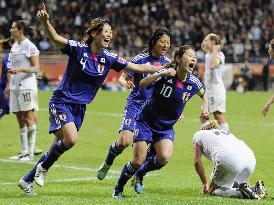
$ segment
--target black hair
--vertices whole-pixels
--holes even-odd
[[[195,50],[193,46],[189,45],[184,45],[182,46],[181,46],[175,51],[174,58],[175,61],[175,58],[179,57],[180,58],[183,56],[186,51],[187,50],[191,49]]]
[[[8,38],[6,39],[0,40],[0,46],[1,50],[10,50],[12,45],[14,41],[12,38]]]
[[[166,35],[170,37],[171,39],[171,33],[168,28],[167,28],[164,26],[158,26],[158,28],[157,26],[152,34],[151,38],[149,40],[147,47],[148,47],[148,51],[151,52],[153,48],[156,44],[157,40],[161,38],[164,35]]]
[[[35,27],[30,26],[29,22],[24,20],[17,20],[13,22],[16,24],[17,29],[22,31],[25,36],[29,36],[29,37],[33,38],[35,37],[37,33],[35,29],[33,28]]]

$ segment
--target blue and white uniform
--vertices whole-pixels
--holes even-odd
[[[129,96],[127,99],[127,101],[124,112],[120,128],[120,130],[118,131],[127,130],[133,131],[134,127],[135,119],[135,115],[140,111],[142,107],[148,99],[152,96],[153,90],[153,86],[148,87],[144,88],[139,88],[139,82],[144,78],[150,75],[146,73],[142,74],[130,72],[127,73],[130,77],[134,78],[134,87]],[[147,64],[157,66],[163,65],[168,63],[171,62],[170,59],[165,56],[160,56],[159,58],[154,56],[149,52],[145,51],[140,54],[136,56],[132,59],[132,62],[136,64]]]
[[[174,141],[174,134],[173,126],[177,121],[181,115],[187,102],[190,98],[196,94],[200,96],[204,96],[204,87],[200,80],[192,74],[188,73],[184,82],[179,81],[177,77],[162,77],[155,83],[154,88],[153,96],[147,101],[142,110],[136,117],[136,122],[134,130],[134,142],[139,141],[146,141],[149,143],[154,143],[159,141],[163,139],[168,139]]]
[[[9,56],[9,54],[6,54],[3,59],[2,64],[2,72],[0,82],[0,117],[1,117],[6,114],[9,114],[9,100],[8,100],[4,97],[4,93],[6,86],[8,82],[7,77],[7,72],[8,68],[7,67]]]
[[[110,69],[113,69],[118,72],[124,69],[128,65],[127,61],[119,56],[104,49],[102,49],[98,55],[95,55],[86,44],[72,40],[68,40],[66,47],[61,51],[69,56],[67,68],[63,78],[57,89],[55,90],[49,103],[50,119],[50,127],[49,132],[53,133],[59,129],[65,124],[69,122],[74,122],[76,126],[77,130],[79,130],[83,121],[87,104],[93,101],[94,97],[104,81]]]

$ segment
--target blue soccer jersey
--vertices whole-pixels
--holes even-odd
[[[130,72],[128,72],[129,76],[134,78],[134,84],[135,86],[127,99],[127,101],[121,124],[119,131],[124,130],[132,130],[134,129],[135,119],[136,114],[140,111],[142,107],[145,103],[147,99],[148,99],[152,96],[153,90],[153,86],[152,86],[145,88],[139,88],[139,82],[144,78],[148,76],[150,74],[142,74]],[[158,66],[172,62],[167,58],[168,57],[162,56],[158,58],[154,56],[149,52],[145,51],[140,54],[136,56],[132,59],[132,62],[136,64],[146,64]]]
[[[188,73],[185,82],[179,81],[176,76],[174,77],[163,77],[155,83],[154,88],[153,96],[148,100],[140,114],[138,114],[136,119],[140,121],[145,120],[148,125],[152,128],[158,130],[163,130],[172,128],[177,121],[181,115],[187,102],[190,98],[196,94],[200,96],[204,96],[204,87],[200,80],[192,74]]]
[[[129,76],[134,78],[134,86],[135,86],[131,92],[127,100],[128,102],[132,102],[136,103],[141,104],[143,105],[147,99],[151,97],[153,92],[153,86],[148,87],[144,88],[139,88],[139,81],[151,74],[146,73],[142,74],[138,73],[128,72]],[[144,51],[144,52],[136,56],[132,59],[132,62],[136,64],[147,64],[156,66],[160,66],[171,62],[171,60],[165,56],[157,57],[153,56],[150,52],[146,51]]]
[[[5,89],[8,81],[7,78],[7,69],[8,71],[7,65],[9,58],[9,52],[7,55],[6,53],[3,59],[2,66],[2,72],[0,82],[0,86],[4,91]]]
[[[87,104],[91,102],[94,98],[97,92],[101,86],[111,68],[118,72],[124,69],[129,63],[124,59],[115,54],[111,53],[104,49],[102,49],[98,55],[95,55],[86,44],[72,40],[68,40],[66,47],[61,51],[69,56],[67,68],[63,78],[55,92],[54,90],[53,96],[63,100],[65,102],[75,104]]]

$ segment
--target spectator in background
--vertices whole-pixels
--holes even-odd
[[[265,55],[264,49],[265,43],[270,41],[273,25],[274,18],[273,13],[274,1],[256,1],[236,0],[224,1],[210,0],[212,1],[198,0],[189,1],[183,0],[177,0],[139,1],[135,0],[129,1],[115,1],[111,0],[97,1],[65,1],[49,0],[49,12],[54,14],[60,21],[53,23],[58,32],[70,39],[81,40],[82,31],[77,31],[79,27],[86,26],[89,17],[105,16],[112,20],[114,28],[113,33],[117,38],[112,42],[116,52],[122,55],[133,56],[137,55],[141,50],[144,45],[145,40],[149,38],[152,28],[160,24],[165,25],[169,25],[169,29],[173,31],[174,39],[174,47],[181,44],[190,43],[194,45],[198,42],[202,42],[202,37],[211,32],[217,33],[226,44],[223,51],[226,55],[227,61],[234,61],[232,46],[237,39],[237,44],[244,44],[244,52],[237,53],[238,59],[243,59],[242,55],[250,57],[252,61],[252,55],[259,56]],[[42,36],[45,35],[42,28],[35,20],[35,16],[31,15],[38,9],[38,1],[28,1],[28,5],[21,0],[1,0],[0,9],[0,30],[7,38],[9,35],[9,23],[18,18],[27,20],[31,18],[31,21],[35,23],[37,30],[41,31]],[[251,53],[250,42],[258,42],[259,49]],[[42,41],[44,37],[38,37],[37,42]]]

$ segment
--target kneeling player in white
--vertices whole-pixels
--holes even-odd
[[[202,189],[203,193],[208,193],[212,195],[237,198],[260,199],[265,196],[265,191],[263,181],[258,181],[254,187],[249,187],[247,184],[248,179],[252,174],[255,168],[256,160],[253,152],[243,141],[236,138],[233,134],[221,129],[217,129],[217,122],[214,121],[203,126],[202,129],[194,134],[193,142],[194,154],[194,163],[196,171],[200,178],[202,183]],[[201,160],[202,154],[208,159],[213,162],[214,167],[211,176],[209,186],[206,178],[204,168]]]

